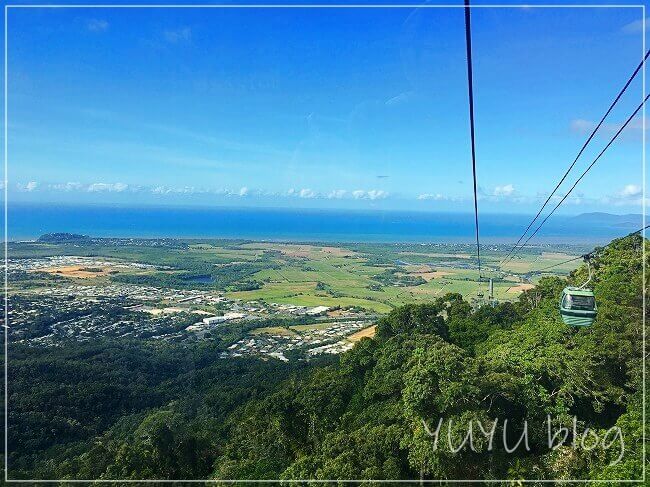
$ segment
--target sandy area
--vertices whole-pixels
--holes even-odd
[[[172,307],[167,307],[165,308],[158,308],[146,309],[142,310],[153,315],[170,314],[172,314],[186,311],[185,309]]]
[[[429,272],[415,273],[418,275],[422,277],[427,281],[429,281],[433,279],[447,276],[455,274],[453,272],[437,271],[431,271],[433,272]]]
[[[433,279],[447,276],[455,274],[453,272],[434,270],[434,268],[428,265],[425,264],[421,265],[414,265],[404,266],[410,275],[420,276],[428,282]]]
[[[88,278],[99,277],[107,275],[112,269],[108,267],[82,266],[64,266],[62,267],[54,267],[35,270],[32,272],[46,272],[51,274],[74,278]],[[98,272],[89,271],[84,269],[98,269]]]
[[[375,337],[376,329],[376,324],[367,328],[361,330],[346,338],[353,342],[357,342],[366,337],[371,338]]]
[[[351,313],[346,310],[338,309],[334,310],[330,310],[325,314],[329,317],[335,317],[339,318],[341,317],[350,316]]]
[[[522,283],[522,284],[508,288],[507,293],[518,293],[534,288],[533,284],[526,283]]]

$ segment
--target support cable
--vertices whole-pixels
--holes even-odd
[[[534,271],[530,272],[541,273],[553,268],[575,261],[581,259],[587,259],[593,257],[594,251],[586,254],[572,258],[562,262],[554,264],[550,266]],[[640,229],[625,236],[624,238],[640,233],[649,228],[650,228],[650,225],[646,225],[646,226]],[[611,243],[610,243],[602,248],[608,247]]]
[[[567,198],[583,178],[593,167],[597,163],[601,157],[619,136],[626,127],[642,108],[650,97],[649,93],[643,101],[629,117],[599,154],[574,183],[572,186],[551,211],[544,219],[535,230],[518,249],[520,250],[535,236],[546,222]]]
[[[474,102],[473,87],[472,53],[471,32],[471,27],[470,0],[464,0],[465,8],[465,36],[466,40],[468,88],[471,149],[473,180],[475,222],[475,228],[478,266],[479,274],[479,280],[481,277],[481,262],[480,249],[479,226],[478,210],[477,187],[476,159],[475,142]]]
[[[511,249],[506,257],[501,261],[501,265],[505,263],[513,254],[522,240],[535,222],[540,216],[542,212],[559,188],[575,165],[595,135],[620,99],[641,69],[650,55],[650,50],[648,50],[643,59],[629,78],[614,100],[611,104],[606,112],[592,131],[575,158],[562,177],[532,220],[528,225],[525,230]]]

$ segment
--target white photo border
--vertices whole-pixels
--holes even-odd
[[[255,4],[47,4],[6,4],[4,10],[4,178],[4,336],[4,481],[8,483],[228,483],[297,483],[302,482],[325,483],[498,483],[511,483],[513,479],[452,479],[406,480],[332,479],[328,480],[306,479],[287,480],[271,479],[258,480],[190,479],[145,479],[141,480],[123,479],[8,479],[8,272],[8,17],[9,9],[49,8],[54,9],[108,8],[125,9],[159,9],[163,8],[180,9],[218,8],[223,9],[396,9],[465,8],[462,4]],[[550,480],[524,479],[515,482],[532,483],[645,483],[646,479],[646,249],[646,228],[642,228],[641,233],[644,240],[642,248],[643,259],[642,296],[642,410],[642,478],[606,480],[578,479]],[[479,4],[469,8],[639,8],[642,13],[642,88],[641,99],[643,103],[646,90],[646,64],[645,60],[646,44],[646,4]],[[642,205],[643,227],[646,225],[646,116],[646,105],[642,103]]]

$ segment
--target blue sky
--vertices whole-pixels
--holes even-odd
[[[462,9],[10,9],[8,34],[9,150],[10,201],[122,204],[268,206],[399,209],[426,211],[472,211],[472,203],[463,14]],[[482,211],[527,212],[535,211],[575,156],[589,132],[642,57],[641,9],[595,9],[487,8],[473,10],[474,69],[478,173]],[[571,214],[587,211],[641,212],[641,121],[639,117],[584,180],[562,210]],[[576,167],[578,175],[642,99],[640,76]]]

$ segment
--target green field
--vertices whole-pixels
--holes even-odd
[[[302,244],[222,240],[186,240],[168,241],[164,247],[151,245],[147,242],[135,244],[95,239],[84,243],[15,243],[10,246],[9,257],[41,257],[66,255],[91,256],[114,262],[137,262],[161,267],[154,269],[121,269],[113,274],[99,275],[84,279],[70,277],[56,270],[56,278],[73,280],[90,284],[117,282],[173,288],[212,288],[223,292],[229,298],[270,303],[310,306],[355,307],[384,314],[399,305],[411,302],[426,302],[448,293],[459,293],[469,300],[487,292],[489,278],[493,278],[495,298],[499,300],[514,300],[521,292],[539,279],[540,275],[531,272],[566,260],[578,254],[580,249],[544,247],[529,249],[501,268],[500,263],[508,249],[507,245],[486,248],[482,255],[482,273],[480,277],[472,245],[466,244]],[[565,274],[578,265],[579,260],[553,269],[554,273]],[[208,283],[195,281],[206,275],[212,280]]]
[[[310,306],[323,305],[357,306],[379,312],[388,312],[392,307],[409,302],[425,302],[450,292],[459,293],[468,298],[475,297],[479,293],[487,294],[487,278],[494,277],[494,293],[497,300],[513,300],[536,279],[524,275],[531,271],[567,260],[574,255],[561,252],[543,252],[521,256],[501,269],[498,264],[505,254],[488,254],[484,261],[483,279],[479,279],[479,273],[474,264],[474,257],[468,253],[418,252],[399,252],[399,257],[409,265],[397,265],[392,261],[393,253],[387,245],[383,254],[380,247],[371,254],[361,251],[354,251],[340,257],[321,247],[302,245],[300,249],[300,260],[285,260],[279,269],[262,270],[251,277],[262,284],[261,289],[228,293],[229,297],[245,300],[263,300],[269,302]],[[388,269],[394,269],[400,274],[413,277],[423,276],[426,282],[416,285],[404,285],[378,282],[376,276]],[[262,245],[245,246],[240,252],[272,248],[287,256],[295,256],[294,247],[283,248],[281,244]],[[556,267],[556,273],[563,274],[574,268],[570,265]]]

